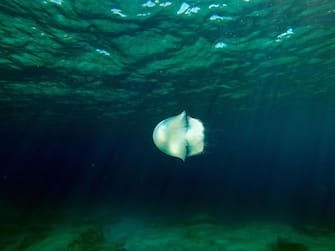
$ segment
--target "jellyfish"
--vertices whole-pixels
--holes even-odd
[[[158,123],[153,132],[153,140],[157,148],[166,154],[180,159],[184,161],[188,157],[202,153],[204,149],[204,127],[201,121],[197,119],[187,116],[185,110],[178,115],[170,117]]]

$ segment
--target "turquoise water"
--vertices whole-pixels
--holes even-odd
[[[0,206],[0,250],[128,250],[132,251],[149,250],[298,251],[333,251],[335,218],[335,161],[334,157],[335,99],[335,3],[331,1],[266,1],[262,0],[202,1],[133,1],[47,0],[43,1],[4,1],[0,3],[0,86]],[[203,153],[181,160],[167,155],[157,149],[152,139],[153,130],[160,121],[184,112],[203,122],[205,139]]]

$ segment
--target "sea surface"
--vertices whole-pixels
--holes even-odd
[[[331,0],[200,0],[196,1],[128,0],[37,0],[31,1],[1,0],[0,8],[0,251],[157,251],[214,250],[223,251],[335,251],[335,2]],[[161,121],[182,112],[203,122],[205,139],[204,151],[183,161],[165,154],[156,147],[152,138],[154,128]]]

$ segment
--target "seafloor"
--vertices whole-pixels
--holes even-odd
[[[82,214],[75,210],[62,215],[59,211],[50,209],[34,213],[30,212],[30,216],[10,209],[5,213],[3,208],[1,229],[0,250],[5,251],[19,250],[30,251],[136,251],[165,250],[179,251],[183,250],[202,251],[206,250],[231,251],[333,251],[335,244],[335,233],[329,229],[310,225],[289,225],[278,222],[259,220],[235,223],[219,219],[206,213],[201,213],[180,218],[176,217],[160,217],[156,216],[123,214],[110,211],[89,213]]]

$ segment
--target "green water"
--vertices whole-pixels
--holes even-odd
[[[107,119],[133,116],[137,113],[145,115],[173,109],[177,111],[190,107],[189,102],[197,102],[196,111],[203,112],[210,108],[221,114],[227,109],[254,109],[265,104],[283,107],[298,103],[310,102],[334,107],[334,37],[335,5],[332,1],[228,1],[217,3],[221,7],[209,8],[210,3],[206,1],[189,2],[189,6],[202,8],[196,13],[177,15],[181,2],[177,1],[166,7],[162,7],[157,4],[152,8],[142,7],[143,1],[62,1],[61,5],[51,1],[6,1],[1,4],[1,55],[0,66],[2,87],[0,91],[2,121],[10,118],[19,119],[37,112],[50,120],[64,116],[64,110],[70,109],[74,118],[88,115],[93,119]],[[209,20],[213,14],[228,18],[221,20]],[[125,17],[112,13],[112,8],[120,10]],[[214,48],[219,41],[226,45],[222,48]],[[151,107],[151,103],[157,103],[160,107]],[[138,16],[147,13],[151,15]]]
[[[34,1],[2,0],[0,7],[0,251],[145,251],[163,250],[272,251],[333,251],[335,246],[335,174],[334,170],[335,122],[335,2],[312,0],[278,0],[176,1],[38,0]],[[203,121],[205,129],[205,149],[202,155],[191,157],[184,162],[164,155],[152,143],[152,131],[159,121],[183,112]]]

